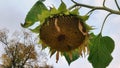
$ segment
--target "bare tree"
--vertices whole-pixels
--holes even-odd
[[[37,44],[38,37],[37,39],[35,36],[35,35],[28,31],[25,31],[25,30],[21,32],[18,31],[12,34],[12,38],[11,36],[9,40],[8,31],[9,30],[0,30],[0,41],[1,43],[4,47],[5,54],[4,52],[1,57],[2,61],[3,64],[1,66],[4,68],[53,68],[52,66],[48,65],[47,65],[46,61],[47,59],[45,53],[41,51],[39,51],[40,49],[39,47],[39,50],[36,50],[36,46],[37,47],[41,46]],[[43,67],[39,64],[41,63],[43,63],[39,60],[43,60],[43,61],[45,65]],[[42,55],[40,55],[40,52],[42,52]],[[39,58],[42,57],[42,59]]]

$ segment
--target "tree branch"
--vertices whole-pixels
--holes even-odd
[[[120,8],[118,4],[117,0],[115,0],[116,5],[119,11],[120,11]]]
[[[113,14],[117,14],[120,15],[120,11],[115,10],[105,7],[93,6],[88,5],[75,2],[76,1],[71,0],[71,1],[76,4],[74,5],[71,7],[70,6],[71,9],[77,6],[85,7],[90,9],[99,10],[104,10]]]
[[[31,46],[26,54],[26,56],[21,66],[24,67],[24,66],[29,59],[31,59],[30,56],[32,51],[32,47]],[[28,47],[27,46],[27,48],[28,48]]]

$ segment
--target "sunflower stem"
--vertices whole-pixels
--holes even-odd
[[[105,7],[105,4],[106,0],[104,0],[103,3],[103,7]]]
[[[102,34],[102,31],[104,26],[107,19],[112,13],[111,13],[107,14],[107,15],[104,20],[100,31],[100,34]]]
[[[120,11],[120,6],[118,4],[117,0],[115,0],[116,5],[119,11]]]
[[[89,15],[90,16],[95,9],[93,9],[89,11],[86,15]]]

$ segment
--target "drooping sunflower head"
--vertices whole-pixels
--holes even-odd
[[[50,49],[51,55],[52,55],[56,52],[57,52],[56,56],[56,60],[60,59],[59,58],[59,53],[60,51],[62,55],[66,57],[67,55],[70,59],[71,60],[75,60],[72,58],[74,54],[78,55],[79,53],[81,56],[83,51],[84,53],[88,51],[87,49],[89,40],[89,30],[92,28],[86,24],[85,21],[86,21],[88,17],[87,15],[83,16],[80,16],[78,11],[79,9],[80,8],[76,8],[72,10],[68,10],[66,7],[66,5],[62,2],[59,8],[57,9],[54,7],[49,10],[44,8],[44,10],[43,8],[43,4],[42,7],[43,11],[42,11],[39,13],[38,11],[37,14],[33,14],[36,16],[37,20],[39,20],[41,24],[39,26],[32,30],[33,31],[39,33],[40,40],[43,48],[49,47]],[[30,22],[30,21],[27,22],[23,25],[25,26],[29,26],[34,24],[32,23],[30,24]],[[41,7],[41,4],[39,4],[39,0],[36,4],[36,6],[37,6]],[[29,13],[33,12],[37,12],[35,11],[32,11],[30,12]],[[32,10],[34,9],[35,10],[35,6],[34,8],[32,8]],[[26,25],[26,23],[28,23],[29,25]],[[31,22],[34,22],[36,19],[33,21]],[[29,17],[29,14],[28,15]]]
[[[41,25],[40,32],[40,37],[41,41],[45,43],[47,45],[52,49],[56,49],[54,50],[62,52],[71,51],[77,48],[86,42],[84,41],[86,37],[87,35],[88,37],[88,33],[85,27],[83,22],[76,16],[70,15],[60,15],[62,16],[57,16],[50,18],[46,19],[46,21]]]

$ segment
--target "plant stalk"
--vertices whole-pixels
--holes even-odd
[[[115,14],[120,15],[120,11],[115,10],[105,7],[93,6],[88,5],[79,3],[74,3],[76,4],[69,8],[70,9],[71,9],[77,6],[85,7],[88,8],[96,10],[104,10],[113,14]]]

